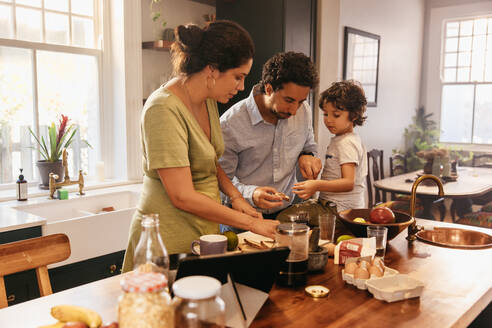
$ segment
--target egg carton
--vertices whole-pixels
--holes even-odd
[[[350,274],[346,273],[344,269],[342,269],[342,279],[348,284],[354,285],[355,286],[359,289],[364,290],[368,289],[367,284],[368,281],[377,280],[397,275],[399,273],[397,270],[387,267],[385,267],[385,271],[384,272],[383,277],[377,277],[376,275],[372,274],[371,274],[370,278],[366,279],[355,279],[354,274]]]
[[[379,300],[383,300],[387,302],[393,302],[416,297],[420,297],[424,287],[424,283],[405,274],[399,274],[393,276],[383,277],[376,279],[368,279],[366,283],[369,292],[372,293],[375,298]]]

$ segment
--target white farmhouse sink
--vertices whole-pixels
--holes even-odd
[[[103,208],[108,207],[112,207],[116,210],[126,209],[135,207],[139,197],[139,193],[131,191],[121,191],[119,192],[109,193],[101,195],[85,196],[71,196],[76,198],[65,200],[55,200],[38,204],[27,205],[14,207],[15,209],[45,218],[50,223],[56,221],[82,217],[101,213]]]
[[[63,233],[69,236],[71,248],[71,256],[65,261],[54,264],[50,268],[68,264],[112,253],[126,249],[130,224],[137,204],[140,193],[135,191],[118,191],[88,196],[84,196],[66,200],[53,200],[37,204],[12,207],[15,209],[47,219],[47,223],[42,226],[42,234],[47,235],[57,233]],[[115,211],[107,212],[101,211],[106,207],[113,207]]]

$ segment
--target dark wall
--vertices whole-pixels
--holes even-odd
[[[239,93],[226,104],[219,104],[220,115],[232,105],[248,96],[253,85],[260,81],[262,67],[265,62],[276,53],[284,51],[293,51],[302,52],[311,57],[314,62],[316,26],[315,14],[316,10],[316,0],[216,0],[216,11],[217,19],[226,19],[235,21],[244,27],[250,34],[253,39],[256,50],[251,71],[245,82],[245,90]]]

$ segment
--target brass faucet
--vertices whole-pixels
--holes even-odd
[[[54,199],[54,193],[57,187],[78,184],[79,186],[79,195],[84,195],[83,189],[84,185],[84,180],[82,170],[79,170],[79,179],[75,181],[70,180],[68,169],[67,153],[66,149],[63,149],[62,158],[62,164],[64,168],[64,180],[58,184],[56,181],[59,177],[58,175],[53,173],[54,172],[49,173],[49,181],[50,199]]]
[[[439,178],[433,175],[425,174],[416,179],[412,186],[411,194],[410,209],[410,215],[413,219],[415,216],[416,194],[417,186],[423,181],[427,179],[431,179],[435,181],[439,189],[438,195],[443,198],[444,194],[443,185]],[[411,242],[416,240],[416,233],[423,229],[421,226],[417,226],[415,219],[412,224],[408,228],[408,234],[406,239]]]

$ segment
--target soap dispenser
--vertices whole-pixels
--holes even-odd
[[[28,197],[28,186],[27,182],[24,178],[24,176],[22,173],[23,169],[21,167],[20,172],[20,174],[17,181],[16,180],[17,186],[16,190],[17,192],[17,200],[20,201],[26,201]]]

